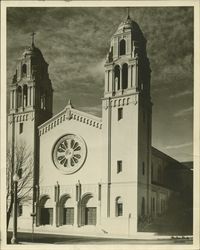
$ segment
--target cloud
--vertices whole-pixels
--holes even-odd
[[[178,93],[170,95],[169,98],[176,98],[183,97],[188,95],[192,95],[193,93],[193,91],[191,90],[185,90],[185,91]]]
[[[98,116],[101,114],[102,106],[101,105],[98,105],[94,106],[89,106],[81,107],[81,111],[82,110],[85,112],[87,112],[93,115]]]
[[[179,144],[175,145],[171,145],[164,147],[167,149],[171,149],[169,150],[174,149],[178,149],[191,146],[194,144],[192,142],[188,142],[188,143]]]
[[[190,108],[186,108],[179,111],[174,114],[174,117],[180,117],[188,115],[191,115],[193,110],[193,107],[188,107]]]
[[[101,61],[94,64],[88,65],[87,70],[89,74],[94,76],[97,77],[104,78],[104,69],[105,59],[102,59]]]
[[[104,79],[104,69],[103,65],[110,45],[110,40],[119,25],[126,17],[126,9],[120,7],[112,8],[103,7],[101,8],[96,7],[44,8],[23,7],[12,8],[8,7],[7,12],[7,83],[10,84],[16,69],[16,61],[22,54],[24,47],[29,46],[31,41],[30,32],[36,31],[35,43],[38,48],[40,48],[46,61],[49,65],[49,75],[55,92],[53,110],[54,114],[63,109],[69,97],[77,109],[82,109],[95,115],[101,115],[100,98],[103,97]],[[153,119],[154,119],[152,128],[154,137],[159,136],[164,142],[168,138],[177,138],[177,144],[184,138],[178,138],[180,131],[180,127],[177,123],[179,119],[172,119],[175,117],[180,117],[192,113],[192,108],[181,110],[185,107],[192,107],[193,101],[191,93],[193,86],[193,7],[134,7],[130,9],[130,15],[134,21],[138,23],[147,41],[147,53],[150,63],[152,71],[151,76],[151,90],[152,100],[154,104]],[[181,133],[191,137],[189,128],[192,128],[192,118],[190,115],[182,127]],[[166,131],[165,127],[171,127],[172,134],[168,133],[162,132],[160,136],[158,131]],[[157,129],[155,124],[159,124]],[[186,142],[191,139],[185,139]]]

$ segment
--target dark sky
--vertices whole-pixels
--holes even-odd
[[[16,68],[16,61],[22,54],[25,47],[30,45],[32,31],[36,31],[35,44],[41,50],[46,60],[49,64],[49,72],[54,90],[54,114],[63,109],[70,98],[76,108],[101,117],[101,97],[103,97],[104,79],[104,66],[105,58],[109,48],[110,39],[116,30],[121,21],[126,18],[126,8],[111,8],[103,7],[99,8],[91,7],[87,8],[81,7],[71,8],[67,7],[47,8],[34,8],[22,7],[14,8],[9,7],[7,13],[7,53],[8,83],[10,83]],[[187,161],[192,160],[193,108],[193,7],[139,7],[130,9],[130,17],[137,22],[142,30],[147,40],[147,51],[152,70],[151,87],[151,93],[153,104],[153,146],[175,158],[181,161]]]

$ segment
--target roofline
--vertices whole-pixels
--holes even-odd
[[[79,114],[84,116],[90,119],[97,121],[101,123],[102,122],[102,118],[100,118],[98,117],[85,112],[75,109],[68,105],[69,106],[67,106],[62,110],[58,113],[56,114],[48,120],[46,121],[42,124],[38,126],[39,131],[41,129],[57,118],[61,115],[63,115],[66,111],[66,109],[70,109],[73,112],[78,112]]]
[[[175,162],[182,167],[186,169],[188,169],[185,165],[177,160],[166,154],[152,146],[152,150],[159,155],[163,157],[163,156],[167,159],[171,161]]]

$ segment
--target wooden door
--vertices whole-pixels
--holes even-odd
[[[53,223],[53,208],[41,208],[41,225],[52,225]]]
[[[63,214],[63,225],[73,225],[74,223],[74,208],[64,208],[63,211],[64,209]]]
[[[89,207],[87,208],[86,206],[85,211],[85,225],[96,225],[96,208],[94,207]]]

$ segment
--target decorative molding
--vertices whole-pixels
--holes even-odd
[[[138,102],[136,94],[133,99],[133,103],[136,105]]]
[[[102,120],[99,118],[83,112],[77,110],[72,108],[69,108],[65,109],[59,113],[43,124],[39,126],[39,134],[40,136],[47,132],[51,130],[63,122],[67,120],[71,120],[72,119],[77,121],[88,125],[99,129],[102,129]]]
[[[14,118],[11,114],[10,117],[10,121],[9,119],[11,125],[13,122],[13,121],[17,123],[17,122],[21,122],[28,121],[29,117],[29,114],[20,114],[18,115],[14,114]]]
[[[131,97],[115,97],[117,98],[113,98],[110,102],[110,107],[121,107],[127,105],[131,104],[130,103],[130,101]],[[106,102],[105,102],[103,107],[105,110],[108,109],[109,102],[107,99]]]

